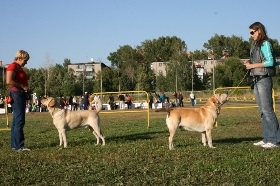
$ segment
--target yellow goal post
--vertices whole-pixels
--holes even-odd
[[[6,102],[6,96],[4,99],[4,108],[1,108],[0,110],[0,114],[5,114],[6,126],[5,128],[0,128],[0,131],[3,131],[10,130],[9,122],[8,115],[8,109],[7,108],[8,104]]]
[[[94,93],[90,96],[91,100],[91,104],[92,103],[95,95],[100,95],[102,103],[103,104],[105,104],[104,101],[103,97],[106,95],[108,97],[107,95],[114,94],[112,95],[127,94],[135,94],[137,93],[139,97],[139,94],[144,94],[144,100],[146,101],[147,109],[145,107],[143,108],[137,109],[133,109],[115,110],[108,111],[104,112],[102,111],[99,113],[104,114],[110,114],[127,113],[133,113],[146,112],[147,114],[147,128],[151,127],[150,126],[150,116],[149,99],[149,94],[145,91],[121,91],[117,92],[100,92]],[[144,107],[144,103],[142,103],[143,105]]]
[[[227,91],[230,96],[229,97],[229,101],[232,102],[252,102],[254,101],[255,103],[255,97],[253,91],[250,87],[251,86],[245,86],[243,87],[228,87],[216,88],[214,92],[214,94],[222,91],[225,92]],[[231,109],[241,108],[245,109],[246,108],[254,108],[258,107],[256,103],[248,105],[244,104],[241,106],[227,106],[222,108],[226,108]],[[272,94],[273,106],[275,112],[275,93],[273,88],[272,90]],[[249,89],[249,93],[248,91]]]

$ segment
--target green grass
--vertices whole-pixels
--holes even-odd
[[[95,145],[96,141],[94,136],[86,129],[80,129],[68,131],[68,142],[69,148],[65,149],[58,147],[59,141],[57,132],[48,113],[28,113],[25,128],[26,145],[31,148],[32,152],[15,152],[10,149],[10,131],[0,131],[0,185],[146,185],[243,185],[280,185],[280,148],[268,150],[253,146],[252,143],[261,139],[260,119],[256,109],[223,109],[218,119],[218,127],[213,130],[213,143],[216,149],[211,149],[201,144],[201,135],[196,132],[182,131],[178,130],[174,139],[175,150],[171,151],[168,148],[168,132],[165,122],[165,113],[159,113],[151,112],[150,128],[147,127],[146,113],[101,114],[101,119],[103,132],[106,137],[106,143],[104,147]],[[4,115],[0,115],[0,128],[4,127],[5,122]]]

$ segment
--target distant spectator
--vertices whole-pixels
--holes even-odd
[[[4,100],[1,96],[0,101],[0,108],[4,108]]]
[[[178,105],[178,96],[177,98],[178,95],[176,91],[173,92],[174,101],[176,108]]]
[[[128,94],[126,94],[126,102],[128,109],[131,109],[132,107],[132,99],[130,95]]]
[[[68,101],[69,107],[70,105],[70,110],[73,110],[73,96],[71,94]]]
[[[195,104],[195,96],[193,92],[191,92],[190,95],[191,105],[194,106]]]
[[[150,92],[149,95],[149,108],[152,109],[152,106],[154,102],[154,98],[152,94],[152,92]]]
[[[110,106],[111,110],[114,110],[115,108],[115,104],[114,97],[111,93],[109,96],[108,103]]]
[[[89,108],[89,95],[86,91],[83,98],[83,108],[84,110],[88,110]]]
[[[179,104],[180,107],[184,107],[183,102],[183,97],[182,92],[179,92],[178,96]]]
[[[121,93],[118,97],[119,103],[119,107],[121,110],[125,109],[125,96],[122,94]]]
[[[165,96],[164,92],[161,92],[159,96],[161,102],[164,103],[165,103],[166,96]]]
[[[73,110],[78,110],[78,105],[77,100],[75,95],[72,100],[73,104]]]

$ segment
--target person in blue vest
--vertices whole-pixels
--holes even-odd
[[[249,71],[250,69],[250,75],[254,82],[253,87],[256,100],[261,119],[262,129],[262,140],[253,144],[256,146],[260,146],[264,148],[273,148],[278,147],[280,140],[280,133],[278,120],[274,111],[273,105],[272,94],[272,90],[273,86],[272,77],[276,75],[275,63],[276,62],[272,45],[267,35],[265,26],[261,22],[256,22],[249,26],[249,32],[253,40],[251,44],[250,53],[250,59],[245,60],[244,64]]]

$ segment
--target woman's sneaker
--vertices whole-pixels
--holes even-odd
[[[273,144],[269,142],[267,144],[266,142],[263,146],[262,144],[261,147],[266,148],[274,148],[279,146],[277,144]]]
[[[18,152],[23,151],[31,151],[29,148],[25,147],[21,147],[21,148],[14,150]]]
[[[262,146],[266,144],[264,141],[260,141],[255,143],[252,145],[258,146]]]

